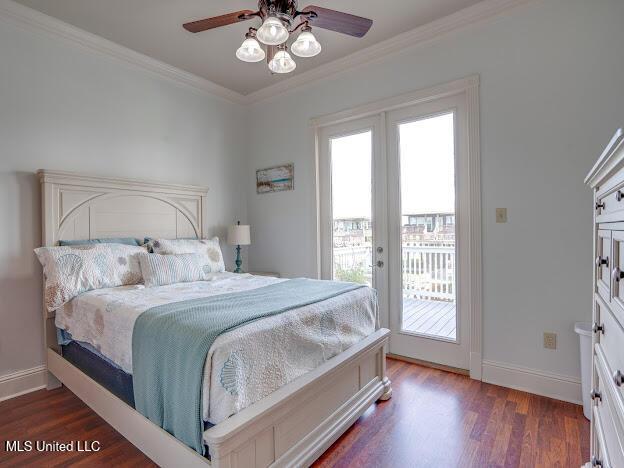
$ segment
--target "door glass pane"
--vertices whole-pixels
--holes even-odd
[[[456,256],[455,195],[455,158],[454,113],[449,113],[399,125],[401,182],[401,242],[403,303],[402,330],[455,341],[457,332],[456,305],[456,281],[455,260]]]
[[[330,139],[333,228],[333,279],[340,281],[350,281],[373,286],[372,271],[372,162],[372,131],[359,133]]]

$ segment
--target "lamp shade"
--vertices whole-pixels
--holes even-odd
[[[285,27],[281,20],[273,16],[269,16],[264,21],[262,25],[256,34],[259,41],[267,45],[278,45],[287,41],[289,37],[288,29]]]
[[[265,53],[258,42],[254,37],[247,37],[242,44],[240,48],[236,51],[236,55],[241,61],[248,62],[257,62],[262,61],[265,57]]]
[[[227,243],[230,245],[250,245],[250,225],[239,225],[233,225],[228,227],[227,238]]]
[[[296,64],[288,52],[284,49],[278,51],[272,60],[268,64],[269,68],[273,73],[282,74],[289,73],[295,70]]]
[[[314,35],[309,31],[303,31],[292,45],[291,50],[295,55],[304,58],[313,57],[317,55],[321,52],[321,45],[316,39]]]

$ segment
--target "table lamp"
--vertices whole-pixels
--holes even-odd
[[[233,273],[245,273],[242,269],[241,248],[242,245],[250,245],[250,225],[241,225],[239,220],[236,225],[230,226],[228,227],[227,238],[227,243],[230,245],[236,245],[236,262],[235,260],[236,268]]]

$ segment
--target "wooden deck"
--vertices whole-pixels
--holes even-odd
[[[448,302],[413,299],[404,298],[403,301],[403,330],[404,330],[456,340],[456,308],[454,303]]]

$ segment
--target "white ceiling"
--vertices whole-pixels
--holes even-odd
[[[258,25],[259,20],[252,20],[192,35],[182,28],[182,23],[244,9],[255,9],[257,5],[255,0],[41,0],[15,0],[20,3],[92,33],[243,94],[248,94],[294,75],[339,58],[477,3],[481,0],[318,0],[300,1],[300,9],[310,4],[342,11],[373,19],[373,26],[366,36],[360,39],[316,28],[314,32],[324,49],[320,55],[310,59],[295,58],[298,66],[296,71],[284,77],[271,75],[265,62],[250,64],[240,62],[234,55],[249,27]]]

